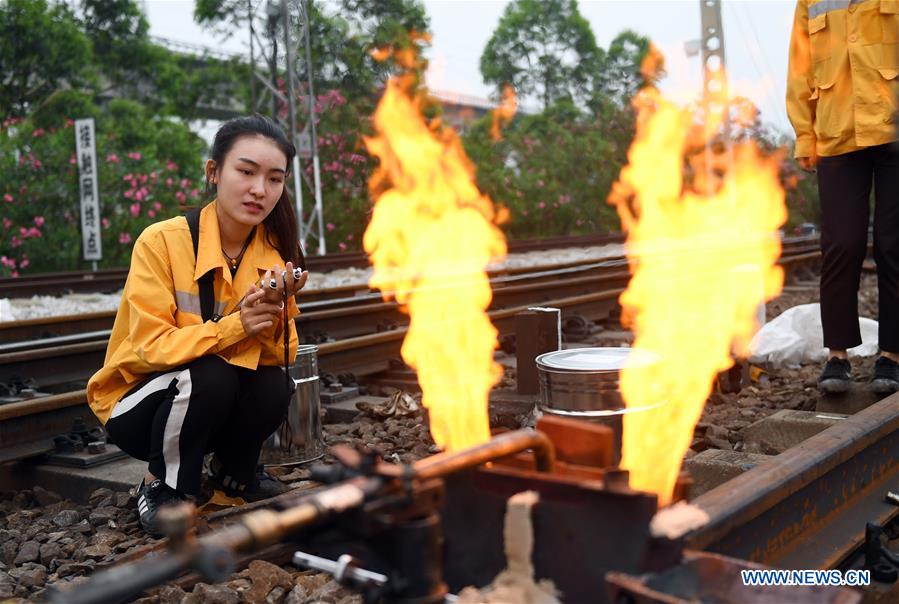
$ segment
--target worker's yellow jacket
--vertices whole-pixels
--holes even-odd
[[[215,201],[200,211],[200,237],[196,263],[189,229],[185,217],[172,218],[149,226],[135,242],[130,269],[109,342],[103,368],[90,379],[87,390],[88,402],[96,416],[105,424],[118,400],[149,374],[174,368],[208,354],[215,354],[233,365],[253,369],[260,365],[283,365],[283,329],[281,321],[256,336],[249,336],[244,330],[237,305],[252,284],[258,284],[265,272],[277,264],[284,268],[285,263],[276,249],[267,242],[264,225],[258,226],[233,279],[222,253]],[[217,322],[202,322],[197,279],[211,269],[215,269],[215,312],[225,316]],[[290,319],[290,363],[295,356],[297,347],[297,333],[293,319],[299,312],[292,298],[287,306]]]
[[[797,0],[790,47],[787,92],[787,111],[797,136],[795,157],[831,156],[852,152],[860,148],[888,143],[896,139],[897,96],[899,87],[899,0]]]

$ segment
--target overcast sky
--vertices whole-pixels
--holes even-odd
[[[784,133],[793,136],[784,107],[787,54],[794,4],[793,0],[744,0],[723,2],[722,16],[724,24],[726,61],[732,91],[752,99],[762,111],[762,119]],[[699,0],[579,0],[579,10],[590,23],[599,45],[606,48],[614,37],[624,29],[631,29],[650,38],[665,54],[668,76],[662,87],[665,92],[684,100],[695,98],[701,91],[701,66],[699,56],[687,57],[683,44],[700,36]],[[507,2],[500,0],[424,0],[431,22],[433,41],[428,53],[430,65],[427,77],[429,86],[435,90],[487,98],[491,90],[482,81],[478,66],[481,53],[500,18]],[[249,32],[238,29],[230,39],[223,41],[193,23],[193,0],[142,0],[153,35],[234,52],[246,52]]]

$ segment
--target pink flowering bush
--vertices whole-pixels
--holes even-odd
[[[363,104],[351,104],[336,90],[329,90],[317,96],[315,106],[317,118],[318,142],[324,211],[325,233],[328,252],[361,251],[361,239],[370,217],[371,203],[368,192],[368,180],[375,164],[364,148],[362,136],[370,133],[369,112],[374,109]],[[307,186],[303,191],[303,207],[306,221],[315,198]],[[312,161],[301,159],[301,165],[311,182],[313,174]],[[302,97],[298,100],[303,108],[307,105],[308,100]]]
[[[184,126],[174,121],[147,118],[139,105],[125,101],[113,101],[109,107],[95,114],[103,260],[98,264],[102,267],[120,267],[129,265],[132,244],[143,229],[154,222],[180,214],[184,206],[199,201],[203,143]],[[0,276],[18,276],[25,272],[44,272],[90,268],[90,263],[82,260],[78,171],[75,149],[74,116],[55,125],[41,124],[40,128],[29,119],[7,118],[0,126]]]
[[[614,210],[605,201],[625,159],[624,153],[617,153],[620,146],[626,151],[625,139],[630,134],[625,126],[620,132],[611,132],[596,119],[568,104],[560,103],[539,114],[519,116],[504,130],[502,140],[494,141],[490,134],[491,119],[489,115],[475,123],[465,134],[463,141],[467,153],[475,166],[478,185],[495,203],[509,209],[509,219],[502,227],[509,238],[531,238],[618,231],[621,226]]]

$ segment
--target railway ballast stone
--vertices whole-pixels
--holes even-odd
[[[46,507],[58,503],[62,501],[62,497],[56,493],[47,490],[39,486],[35,486],[32,490],[32,493],[35,500],[41,507]]]
[[[82,550],[86,558],[90,558],[96,560],[101,560],[112,553],[112,549],[107,545],[101,544],[99,545],[92,545],[87,547]]]
[[[287,592],[283,587],[277,586],[267,595],[263,603],[264,604],[280,604],[283,600]]]
[[[53,519],[53,523],[59,527],[69,527],[78,523],[81,521],[81,515],[78,511],[69,509],[59,512]]]
[[[247,569],[239,574],[250,579],[252,586],[244,595],[246,600],[252,602],[262,602],[275,587],[281,587],[287,590],[292,589],[293,583],[290,574],[281,568],[269,562],[262,560],[254,560],[249,565]]]
[[[296,584],[287,595],[286,599],[284,600],[284,604],[304,604],[308,597],[308,593],[302,584]]]
[[[21,546],[18,553],[13,561],[14,566],[19,566],[27,562],[34,562],[39,560],[40,556],[40,544],[36,541],[26,541]]]
[[[100,526],[108,524],[111,521],[115,521],[120,510],[114,506],[104,506],[96,509],[89,514],[89,522],[94,526]]]
[[[194,588],[191,594],[187,595],[180,604],[238,604],[242,601],[240,595],[234,590],[222,585],[211,585],[203,583],[198,583]]]
[[[51,543],[46,543],[40,546],[39,555],[41,564],[49,567],[54,561],[65,557],[65,552],[63,546],[57,542],[53,542]]]
[[[34,565],[24,566],[16,568],[9,571],[9,575],[18,582],[18,587],[24,587],[27,589],[32,589],[36,587],[42,587],[46,583],[47,575],[47,568],[41,565]]]
[[[12,564],[18,552],[18,543],[12,540],[8,540],[0,544],[0,560],[4,564],[8,566]]]

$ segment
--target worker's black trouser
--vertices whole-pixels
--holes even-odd
[[[874,257],[877,265],[879,300],[879,345],[882,351],[899,352],[899,142],[862,149],[842,155],[818,158],[818,184],[821,207],[821,244],[823,257],[820,290],[821,312],[825,348],[844,350],[859,345],[861,341],[858,318],[858,294],[862,265],[866,254],[869,218],[869,202],[872,186],[875,196],[873,228]]]
[[[148,376],[118,401],[105,427],[111,440],[129,455],[149,462],[149,472],[183,494],[200,495],[203,459],[206,453],[213,452],[222,464],[225,476],[245,485],[252,484],[262,444],[277,428],[285,415],[292,383],[287,384],[283,368],[261,365],[255,370],[236,367],[213,355],[207,355],[181,367]]]

